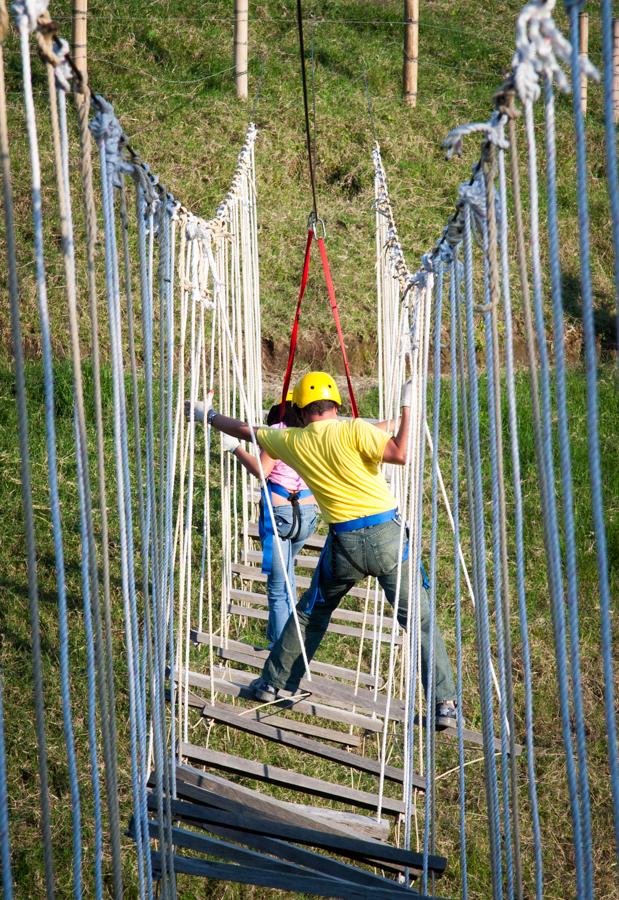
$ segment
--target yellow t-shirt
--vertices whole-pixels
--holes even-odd
[[[261,427],[257,432],[258,444],[273,458],[282,460],[297,471],[313,493],[326,523],[342,522],[395,509],[397,504],[379,467],[385,447],[391,435],[358,418],[346,421],[331,419],[312,423],[305,427],[276,430]]]

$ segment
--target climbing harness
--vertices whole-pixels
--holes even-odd
[[[299,534],[301,526],[300,509],[300,500],[312,496],[312,492],[307,489],[290,492],[282,486],[267,480],[266,489],[262,487],[259,518],[258,522],[259,534],[262,545],[263,558],[262,563],[262,572],[269,575],[272,570],[272,563],[274,532],[271,519],[266,510],[266,492],[270,495],[274,493],[290,502],[293,515],[293,520],[289,531],[285,534],[278,533],[281,541],[295,541]]]

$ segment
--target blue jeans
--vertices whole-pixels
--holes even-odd
[[[297,605],[299,628],[308,660],[312,659],[326,631],[332,614],[341,600],[355,584],[369,575],[377,577],[390,603],[397,606],[397,617],[402,628],[407,626],[409,560],[402,564],[399,594],[396,598],[398,559],[400,551],[400,526],[393,520],[388,522],[337,535],[330,531],[323,554],[321,565],[316,570],[311,586],[303,595]],[[262,678],[274,687],[296,690],[305,670],[296,622],[291,618],[271,652],[265,664]],[[434,635],[434,652],[435,702],[456,699],[456,691],[450,662],[441,633],[437,624]],[[421,664],[423,685],[427,687],[430,650],[429,630],[430,618],[427,593],[424,589],[421,593]]]
[[[300,525],[298,533],[294,540],[281,540],[282,551],[286,570],[282,567],[277,547],[273,547],[271,572],[267,580],[267,590],[269,613],[267,629],[267,639],[270,646],[277,642],[291,613],[291,607],[288,597],[285,580],[284,571],[287,572],[293,595],[293,603],[297,602],[295,571],[294,566],[296,557],[303,547],[306,541],[316,529],[317,521],[317,507],[313,504],[299,505]],[[273,507],[277,531],[280,536],[290,533],[293,515],[291,503]]]

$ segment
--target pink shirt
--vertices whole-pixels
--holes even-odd
[[[307,485],[294,469],[293,469],[281,460],[277,460],[269,476],[268,480],[283,487],[290,492],[294,492],[308,489]],[[287,427],[284,423],[278,423],[270,427],[279,429]]]

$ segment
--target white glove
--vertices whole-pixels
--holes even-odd
[[[240,441],[236,438],[223,433],[222,434],[222,447],[224,451],[233,454],[240,444]]]
[[[410,407],[412,403],[412,378],[410,378],[402,385],[401,400],[400,407]]]
[[[185,401],[184,408],[185,418],[189,421],[192,417],[192,406],[193,408],[193,418],[197,421],[203,423],[208,411],[212,408],[213,392],[209,391],[205,402],[197,401],[192,405],[190,400]]]

